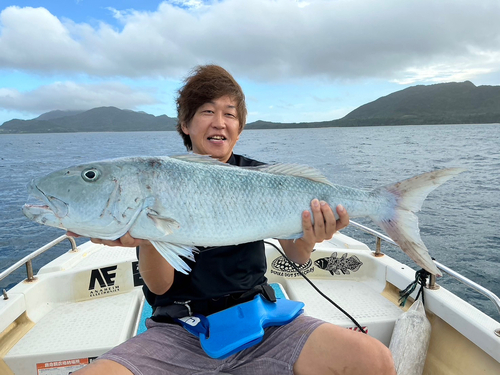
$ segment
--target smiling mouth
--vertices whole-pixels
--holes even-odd
[[[207,140],[221,141],[225,141],[226,139],[226,137],[222,136],[212,136],[207,138],[209,139]]]

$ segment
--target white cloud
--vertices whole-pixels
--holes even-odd
[[[301,8],[305,7],[309,5],[310,5],[310,3],[306,1],[296,0],[297,6]]]
[[[13,89],[0,89],[0,107],[9,110],[20,111],[37,114],[56,109],[65,110],[83,109],[84,110],[102,106],[114,106],[125,109],[136,109],[138,106],[156,104],[157,100],[153,97],[152,93],[145,90],[134,90],[124,84],[116,82],[111,82],[95,84],[79,84],[72,82],[55,82],[57,83],[43,86],[31,91],[23,92]]]
[[[67,29],[58,19],[43,8],[27,8],[9,7],[0,13],[0,67],[12,68],[19,70],[36,70],[40,71],[63,70],[72,70],[85,68],[81,63],[85,58],[87,53],[79,42],[72,37]]]
[[[403,85],[411,85],[417,83],[435,83],[456,82],[460,82],[473,79],[475,77],[493,72],[492,68],[477,68],[453,66],[442,64],[437,66],[415,67],[407,68],[400,78],[391,81]]]
[[[215,1],[205,5],[199,0],[171,0],[160,4],[156,11],[148,12],[112,10],[123,26],[120,30],[103,22],[97,26],[58,19],[43,8],[8,7],[0,13],[0,67],[45,73],[62,72],[84,73],[97,76],[156,77],[180,77],[196,64],[213,62],[225,66],[236,75],[264,81],[312,77],[323,77],[327,79],[355,79],[369,77],[383,77],[400,83],[419,79],[423,71],[428,80],[449,76],[449,72],[467,70],[469,76],[498,69],[500,44],[500,2],[496,0],[440,0],[401,1],[397,0],[339,0],[335,1],[317,0],[300,1],[292,0],[261,1],[257,0],[235,0]],[[485,53],[491,59],[485,62]]]
[[[199,8],[203,6],[204,6],[204,2],[201,0],[167,0],[168,3],[182,8],[195,9]]]

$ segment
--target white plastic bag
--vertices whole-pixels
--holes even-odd
[[[425,363],[428,348],[431,334],[431,325],[425,314],[425,310],[422,302],[418,299],[410,308],[410,309],[401,315],[396,321],[389,348],[393,356],[397,375],[422,375]]]

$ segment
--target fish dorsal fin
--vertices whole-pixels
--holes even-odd
[[[298,164],[284,164],[280,163],[282,164],[265,165],[254,167],[250,167],[249,169],[257,170],[266,173],[291,176],[303,178],[333,186],[333,184],[318,170],[312,167]]]
[[[187,162],[189,162],[207,164],[223,166],[233,167],[232,165],[225,163],[219,161],[219,160],[215,159],[208,155],[203,155],[192,153],[186,153],[188,154],[183,154],[171,156],[169,157],[171,158]]]
[[[327,184],[332,186],[333,184],[318,170],[309,166],[297,164],[291,164],[280,163],[276,164],[270,165],[253,166],[241,167],[244,169],[279,175],[285,175],[304,178],[317,182]],[[225,163],[223,163],[207,155],[201,155],[192,153],[171,156],[171,158],[183,161],[230,167],[235,168],[235,166]]]

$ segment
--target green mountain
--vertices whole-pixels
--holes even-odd
[[[167,115],[156,116],[142,112],[136,112],[129,110],[123,110],[113,107],[100,107],[85,111],[51,111],[31,120],[20,120],[16,119],[5,122],[0,128],[0,134],[13,133],[40,133],[63,132],[90,132],[143,131],[158,131],[175,130],[177,119],[166,116]]]
[[[470,81],[459,83],[446,83],[426,86],[422,85],[410,87],[381,98],[357,108],[339,121],[346,125],[391,125],[422,124],[459,124],[496,123],[500,122],[500,86],[476,86]]]
[[[43,114],[36,118],[35,120],[37,120],[41,121],[46,120],[48,121],[63,117],[71,116],[79,114],[85,111],[82,110],[78,111],[79,110],[69,111],[55,110]]]
[[[350,126],[411,125],[452,124],[471,124],[500,123],[500,86],[476,86],[470,81],[464,82],[414,86],[393,93],[361,106],[340,119],[322,122],[302,123],[279,123],[259,121],[247,124],[247,129],[294,128]],[[125,131],[146,131],[175,130],[177,120],[164,115],[158,116],[110,107],[101,107],[85,111],[51,111],[31,120],[9,120],[0,127],[0,134],[13,133],[78,132]]]
[[[361,106],[351,112],[341,119],[323,122],[307,123],[297,123],[279,124],[261,121],[246,126],[249,128],[259,129],[264,128],[322,127],[349,126],[409,125],[456,124],[473,124],[500,123],[500,86],[476,86],[470,81],[459,83],[450,83],[414,86],[393,93]]]

